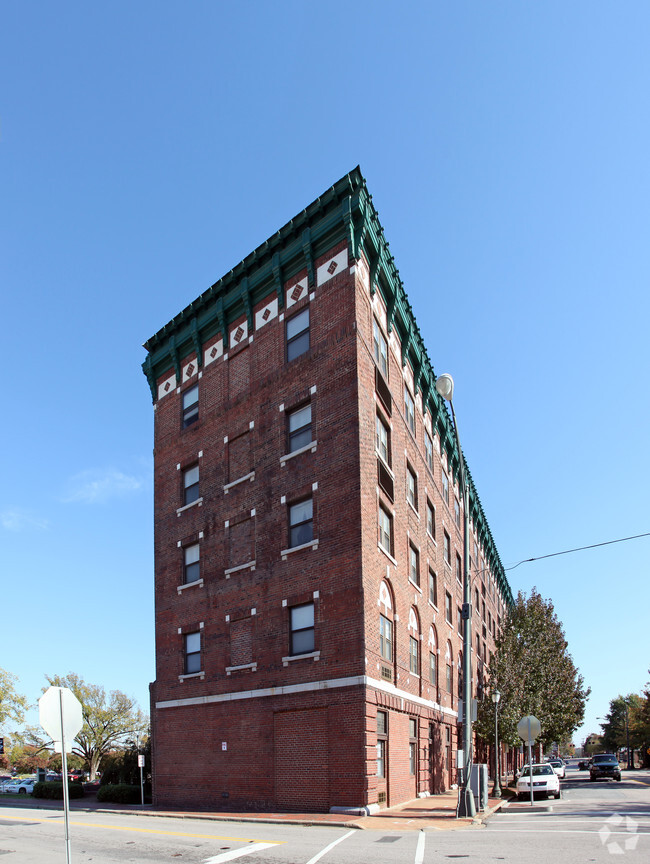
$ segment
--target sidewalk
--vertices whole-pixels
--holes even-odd
[[[154,809],[149,806],[98,803],[95,796],[87,796],[83,799],[70,800],[70,811],[126,814],[212,821],[287,824],[354,828],[376,830],[454,830],[481,826],[488,817],[507,803],[508,798],[489,798],[487,809],[476,814],[475,818],[456,819],[457,791],[451,790],[442,794],[413,800],[368,816],[361,816],[336,813],[274,813],[181,811]],[[38,799],[19,800],[15,798],[4,799],[0,795],[0,805],[24,807],[53,810],[62,810],[62,802],[49,801]]]

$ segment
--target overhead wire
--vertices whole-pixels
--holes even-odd
[[[570,549],[562,551],[534,557],[520,561],[518,563],[503,569],[506,571],[514,570],[523,563],[529,563],[544,559],[586,550],[619,543],[650,536],[650,532],[640,534],[631,536],[584,546]]]

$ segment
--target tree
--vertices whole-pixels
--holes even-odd
[[[524,716],[533,715],[540,721],[542,731],[539,741],[545,746],[568,739],[582,723],[586,702],[590,692],[567,650],[565,635],[550,600],[544,600],[534,587],[529,598],[520,591],[496,644],[496,650],[488,668],[489,681],[486,698],[481,701],[475,728],[478,735],[488,741],[494,741],[494,707],[489,695],[491,689],[497,688],[501,695],[499,706],[499,739],[513,746],[521,744],[516,725]]]
[[[136,701],[118,690],[112,691],[107,695],[105,689],[99,685],[88,684],[74,672],[64,676],[45,677],[51,686],[70,688],[82,705],[83,726],[81,732],[76,736],[73,752],[84,759],[88,767],[91,782],[95,779],[103,756],[111,750],[121,746],[129,733],[143,735],[148,729],[148,717],[138,707]]]
[[[16,692],[14,684],[18,680],[16,676],[0,667],[0,729],[8,722],[19,724],[23,723],[25,712],[29,706],[26,697]]]
[[[603,731],[603,743],[608,752],[617,752],[618,748],[627,747],[628,743],[633,750],[643,742],[640,733],[640,719],[642,703],[641,697],[636,694],[629,694],[625,696],[621,695],[610,701],[609,712],[605,717],[602,725]]]

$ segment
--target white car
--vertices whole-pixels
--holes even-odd
[[[31,794],[33,790],[36,781],[33,779],[15,779],[15,780],[5,783],[4,792],[8,794]]]
[[[553,768],[555,772],[560,779],[565,779],[566,770],[564,761],[558,758],[556,759],[549,759],[548,762]]]
[[[552,796],[560,799],[560,781],[551,764],[546,763],[542,764],[532,764],[532,771],[533,796],[538,795],[547,797]],[[525,765],[517,782],[517,797],[522,800],[530,796],[530,767]]]

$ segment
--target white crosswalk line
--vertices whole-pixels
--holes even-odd
[[[239,849],[228,851],[211,857],[205,860],[203,864],[219,864],[261,851],[265,849],[272,848],[280,844],[277,843],[264,843],[258,842]]]
[[[417,844],[414,864],[423,864],[425,847],[425,834],[423,830],[420,830]]]
[[[315,864],[333,848],[347,838],[356,832],[352,830],[331,843],[320,852],[309,860],[306,864]]]

